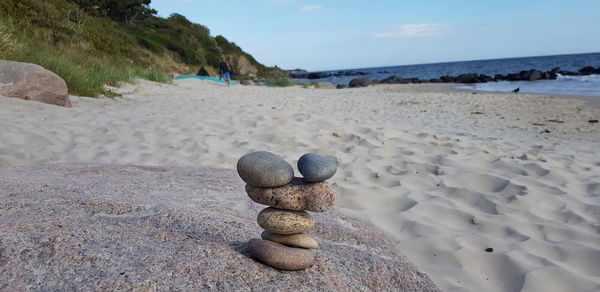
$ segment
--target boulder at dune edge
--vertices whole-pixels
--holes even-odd
[[[36,64],[0,60],[0,95],[3,96],[35,101],[66,107],[71,107],[71,103],[68,94],[68,89],[64,80],[54,73]]]

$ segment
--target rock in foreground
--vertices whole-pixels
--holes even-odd
[[[0,95],[35,101],[67,107],[71,107],[67,86],[64,80],[54,73],[38,65],[34,64],[0,60]]]
[[[102,165],[56,165],[0,169],[0,291],[100,291],[104,290],[143,291],[187,291],[210,290],[247,291],[253,290],[328,291],[370,290],[375,291],[439,291],[430,279],[414,267],[390,242],[368,225],[335,212],[312,214],[320,223],[310,232],[319,239],[321,249],[316,253],[315,264],[310,268],[297,272],[280,272],[253,259],[247,251],[248,240],[261,234],[255,220],[260,207],[245,198],[241,182],[234,171],[193,168]]]

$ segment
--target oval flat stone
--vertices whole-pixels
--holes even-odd
[[[267,231],[277,234],[296,234],[305,232],[313,228],[315,224],[315,220],[308,212],[302,211],[296,211],[282,210],[270,207],[263,210],[258,214],[257,221],[260,226]]]
[[[297,164],[298,168],[304,179],[310,182],[317,182],[324,181],[332,177],[336,173],[337,167],[337,163],[333,160],[315,153],[307,153],[300,157]]]
[[[245,155],[238,160],[237,169],[239,176],[249,185],[256,187],[278,187],[289,183],[293,178],[294,174],[292,166],[280,157],[272,153],[264,151],[257,151]]]
[[[304,233],[288,235],[274,234],[264,230],[261,234],[261,238],[272,241],[277,242],[289,246],[311,249],[318,248],[319,244],[314,238],[309,235]]]
[[[262,262],[274,268],[282,270],[288,270],[292,271],[305,269],[311,267],[315,262],[315,255],[313,251],[307,249],[288,247],[272,241],[259,239],[250,239],[247,246],[247,249],[250,254]]]
[[[288,184],[280,187],[272,188],[257,188],[247,184],[245,188],[248,195],[255,202],[273,207],[278,209],[295,210],[299,211],[304,210],[318,212],[323,212],[329,210],[334,206],[335,196],[335,191],[329,183],[325,182],[311,183],[306,181],[301,178],[295,178]]]

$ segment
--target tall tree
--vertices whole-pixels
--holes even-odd
[[[150,8],[151,0],[70,0],[78,5],[87,12],[92,15],[106,17],[108,17],[116,21],[129,23],[157,14],[156,10]]]

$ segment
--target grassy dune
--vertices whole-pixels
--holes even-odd
[[[107,17],[91,15],[78,5],[66,0],[2,0],[0,4],[0,59],[11,60],[38,64],[56,73],[66,81],[71,94],[87,96],[96,96],[107,93],[102,85],[115,85],[141,78],[162,82],[168,82],[174,73],[192,73],[200,66],[215,67],[222,55],[232,56],[245,55],[259,70],[259,75],[268,75],[270,69],[260,64],[236,45],[221,36],[212,37],[208,28],[191,22],[181,15],[175,14],[167,18],[148,16],[132,22],[120,22]]]

